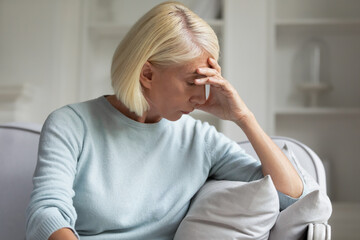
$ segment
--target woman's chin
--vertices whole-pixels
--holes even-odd
[[[163,117],[170,121],[176,121],[180,119],[185,113],[181,112],[177,112],[179,113],[172,114],[171,116]]]

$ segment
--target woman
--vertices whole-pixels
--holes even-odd
[[[34,239],[86,239],[172,239],[179,224],[186,213],[191,199],[208,178],[251,181],[270,174],[279,193],[282,205],[288,205],[302,195],[304,186],[301,179],[286,157],[264,132],[230,83],[221,76],[221,69],[217,62],[219,51],[218,41],[214,32],[205,22],[180,3],[166,2],[153,8],[136,23],[115,51],[111,68],[112,84],[115,95],[101,97],[85,102],[66,106],[51,113],[43,127],[40,143],[38,163],[34,178],[34,188],[27,212],[27,239]],[[244,131],[260,158],[261,164],[247,154],[235,143],[216,131],[213,127],[195,120],[186,114],[196,109],[200,109],[225,120],[233,121]],[[211,85],[209,99],[205,98],[205,84]]]

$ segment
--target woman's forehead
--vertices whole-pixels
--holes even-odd
[[[208,60],[210,56],[206,54],[207,55],[203,54],[198,57],[194,59],[193,59],[186,63],[181,66],[181,68],[187,72],[187,73],[192,74],[192,73],[196,74],[196,70],[199,68],[206,67],[210,67]]]

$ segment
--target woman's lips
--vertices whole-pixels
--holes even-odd
[[[191,112],[180,111],[184,114],[189,114]]]
[[[191,113],[194,109],[190,110],[192,111],[180,111],[184,114],[188,114]]]

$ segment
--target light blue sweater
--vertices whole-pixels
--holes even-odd
[[[178,226],[186,213],[191,199],[208,178],[247,181],[262,178],[261,164],[246,153],[234,142],[227,138],[213,127],[184,115],[179,121],[171,122],[165,119],[153,124],[144,124],[129,119],[113,107],[104,96],[90,101],[66,106],[50,114],[43,127],[40,142],[38,163],[33,180],[34,188],[27,211],[27,239],[45,240],[55,231],[64,227],[70,228],[82,239],[128,239],[172,239]],[[295,200],[282,194],[280,200],[289,204]]]

